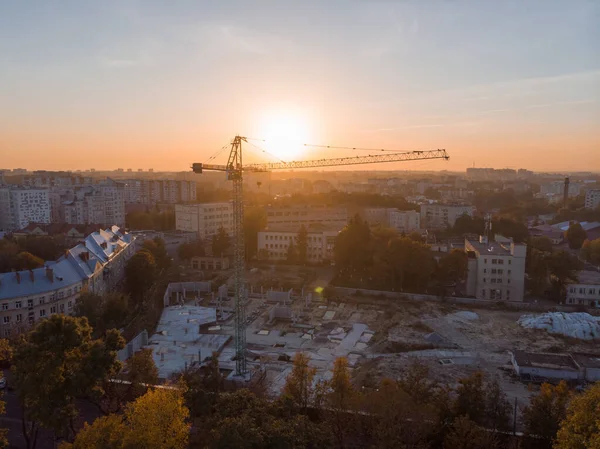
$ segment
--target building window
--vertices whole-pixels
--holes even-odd
[[[492,274],[496,274],[497,272],[497,270],[496,269],[492,269],[491,272]]]
[[[8,310],[9,306],[9,304],[7,303],[3,303],[2,306],[2,310]]]
[[[27,306],[29,307],[33,307],[33,299],[28,299],[27,302]]]
[[[487,269],[484,268],[483,271],[484,274],[487,273]]]
[[[492,259],[491,263],[493,264],[497,264],[497,259]]]
[[[487,279],[485,278],[483,278],[483,283],[486,283],[487,281]]]
[[[45,309],[41,309],[39,312],[40,317],[42,317],[46,316],[46,311]]]
[[[502,259],[498,259],[498,264],[502,264],[500,265],[504,264],[504,260]]]
[[[484,263],[487,264],[487,258],[484,258]]]
[[[3,319],[3,323],[5,324],[9,324],[10,322],[10,316],[4,316]]]
[[[508,261],[509,266],[510,265],[512,264],[512,260],[510,258]]]
[[[484,289],[482,289],[482,298],[485,298],[486,294],[486,290]]]
[[[50,309],[50,313],[52,314],[56,313],[56,306],[52,306]]]
[[[18,323],[22,321],[22,314],[17,314],[16,317],[16,322]]]
[[[503,269],[498,269],[498,274],[501,275],[503,274]]]
[[[72,308],[72,301],[68,301],[68,309],[71,310]]]
[[[64,304],[60,304],[59,307],[60,312],[63,313],[64,313]]]

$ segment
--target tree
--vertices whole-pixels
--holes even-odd
[[[338,447],[346,447],[346,442],[349,432],[355,427],[351,421],[354,416],[350,411],[354,409],[354,402],[356,398],[356,393],[351,382],[348,367],[348,363],[346,357],[340,357],[335,360],[334,365],[332,378],[328,385],[330,391],[327,397],[328,408],[332,411],[330,419],[336,443]]]
[[[451,252],[441,257],[439,264],[440,278],[446,282],[451,281],[456,282],[466,277],[468,261],[466,252],[454,248]]]
[[[528,244],[528,248],[534,248],[539,251],[546,252],[552,252],[553,250],[552,241],[548,237],[542,236],[530,237]]]
[[[258,249],[258,232],[264,229],[266,225],[266,213],[264,207],[246,207],[244,213],[244,232],[245,256],[247,261],[251,260],[256,256]]]
[[[467,378],[459,379],[459,385],[456,391],[456,398],[454,406],[454,413],[456,417],[465,416],[478,425],[493,429],[506,429],[509,423],[511,408],[504,394],[496,381],[490,381],[485,379],[482,372],[477,372]]]
[[[17,254],[13,264],[13,268],[18,271],[21,270],[31,270],[45,266],[44,265],[44,260],[28,252],[23,251]]]
[[[357,214],[350,220],[348,224],[338,235],[335,240],[334,253],[335,260],[338,276],[349,281],[363,281],[367,274],[367,269],[372,263],[372,247],[371,232],[367,223]]]
[[[178,248],[178,257],[184,260],[188,260],[194,257],[201,257],[205,256],[205,250],[203,241],[199,239],[192,242],[182,243]]]
[[[461,416],[454,421],[451,432],[446,437],[444,441],[444,449],[500,449],[500,444],[496,435],[487,431],[465,416]]]
[[[165,243],[163,239],[159,237],[155,237],[154,239],[144,241],[143,245],[143,249],[149,251],[152,255],[156,263],[158,269],[163,269],[168,268],[171,262],[171,259],[166,249]]]
[[[441,192],[438,190],[432,187],[427,187],[424,192],[425,197],[429,199],[433,199],[437,200],[441,199]]]
[[[190,427],[187,421],[190,411],[185,407],[181,391],[175,388],[163,388],[151,390],[126,407],[123,415],[111,415],[96,419],[92,425],[86,424],[76,437],[73,444],[63,443],[60,449],[87,449],[91,448],[118,449],[142,448],[147,449],[186,449],[188,445]]]
[[[525,434],[528,436],[532,435],[536,438],[531,441],[530,447],[548,448],[552,448],[552,443],[557,434],[561,422],[565,419],[567,412],[567,408],[571,395],[567,385],[563,380],[559,385],[555,386],[546,383],[542,384],[541,388],[539,393],[531,399],[530,403],[523,411],[523,421],[525,428]]]
[[[294,264],[294,263],[298,262],[298,252],[296,246],[292,240],[289,244],[287,251],[286,258],[287,262]]]
[[[582,247],[581,254],[584,259],[589,262],[595,265],[600,265],[600,238],[591,241],[586,239]]]
[[[294,357],[293,362],[293,367],[291,372],[288,376],[283,391],[284,396],[288,397],[296,408],[305,413],[309,406],[313,405],[315,401],[315,389],[313,385],[314,377],[316,373],[316,368],[312,368],[308,366],[309,358],[304,352],[297,352]]]
[[[577,279],[577,273],[582,267],[581,261],[575,256],[566,251],[554,251],[548,258],[548,268],[550,275],[550,279],[554,298],[558,300],[564,298],[566,294],[566,283],[578,280]]]
[[[84,290],[76,301],[74,308],[75,317],[86,317],[90,325],[95,329],[97,329],[101,319],[103,311],[102,303],[103,299],[100,295]]]
[[[550,272],[550,264],[551,252],[545,252],[533,247],[528,247],[527,250],[528,253],[526,259],[527,287],[533,295],[538,296],[542,295],[545,291],[548,283]]]
[[[470,215],[464,214],[456,219],[454,226],[453,225],[452,233],[456,235],[475,234],[479,235],[483,234],[484,230],[484,220],[480,217],[471,217]]]
[[[116,352],[124,347],[125,342],[118,332],[114,330],[108,331],[104,340],[92,340],[92,329],[85,318],[75,318],[63,315],[52,315],[49,319],[42,321],[28,334],[20,340],[16,348],[13,362],[14,370],[14,382],[19,399],[23,408],[23,427],[28,449],[35,448],[40,425],[53,431],[58,435],[68,437],[74,434],[73,422],[78,413],[75,403],[75,398],[100,397],[103,393],[101,385],[105,379],[116,374],[120,368],[120,364],[116,359]]]
[[[230,238],[228,234],[225,229],[221,226],[218,230],[217,234],[213,237],[212,242],[212,252],[213,256],[222,256],[227,250],[230,246]]]
[[[587,233],[586,232],[581,225],[581,224],[576,222],[571,224],[568,229],[565,233],[565,238],[568,240],[569,248],[574,249],[580,249],[587,237]]]
[[[308,234],[306,229],[304,225],[302,225],[299,230],[297,236],[297,246],[298,262],[303,265],[307,263],[308,245]]]
[[[159,373],[152,356],[152,349],[142,349],[134,354],[133,356],[126,361],[125,368],[125,380],[131,382],[130,389],[130,396],[135,397],[140,396],[148,390],[148,385],[154,385],[158,384],[159,377]]]
[[[213,406],[217,403],[220,395],[224,388],[224,378],[220,371],[217,353],[213,353],[209,361],[205,365],[198,367],[189,367],[176,376],[177,381],[185,386],[184,395],[185,401],[191,412],[192,416],[197,417],[205,416],[211,414]]]
[[[567,416],[561,423],[554,445],[554,449],[600,449],[600,383],[596,383],[588,388],[581,394],[573,398],[567,409]]]
[[[125,325],[129,312],[129,297],[121,293],[113,292],[107,294],[102,297],[102,310],[101,319],[99,325],[100,330],[103,332],[108,329],[119,329]]]
[[[157,266],[153,255],[146,250],[139,251],[130,258],[125,267],[125,277],[126,287],[128,292],[137,304],[141,303],[144,296],[153,284],[157,270]]]
[[[14,262],[17,255],[20,249],[18,245],[13,241],[5,237],[5,238],[0,239],[0,272],[8,272],[12,270],[14,266]]]
[[[0,362],[6,362],[10,360],[12,356],[12,349],[6,339],[0,339]],[[8,441],[7,436],[8,432],[7,429],[1,428],[0,431],[0,448],[8,447]],[[3,415],[5,412],[5,401],[0,400],[0,415]],[[0,370],[0,378],[4,378],[4,375]],[[4,394],[0,393],[0,399]]]

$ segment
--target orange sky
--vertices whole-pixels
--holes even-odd
[[[70,5],[67,15],[63,7],[40,2],[34,7],[20,3],[11,4],[0,17],[0,142],[0,168],[41,169],[124,169],[186,170],[193,161],[204,161],[237,134],[262,138],[277,132],[280,121],[296,123],[301,131],[289,138],[295,142],[403,150],[445,148],[452,160],[388,164],[381,169],[434,169],[463,170],[470,165],[556,171],[600,171],[600,32],[593,20],[600,12],[600,4],[592,2],[539,2],[540,8],[522,8],[520,2],[457,2],[360,2],[336,3],[308,2],[291,6],[250,7],[245,2],[225,2],[221,5],[107,2],[89,7]],[[355,153],[322,150],[305,152],[300,158],[337,157]],[[248,160],[270,160],[248,152]],[[279,158],[286,159],[285,149],[275,149]]]

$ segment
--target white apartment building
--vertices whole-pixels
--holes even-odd
[[[287,260],[288,250],[291,242],[297,243],[298,231],[280,230],[266,230],[258,233],[258,251],[259,257],[264,257],[271,261]],[[307,231],[307,262],[312,263],[321,263],[326,260],[333,261],[335,239],[339,232],[336,230],[332,231]]]
[[[600,207],[600,189],[591,189],[586,192],[585,201],[585,208],[590,209],[596,209]]]
[[[448,204],[422,204],[420,210],[420,222],[422,227],[428,229],[443,229],[454,226],[456,219],[464,215],[474,216],[474,207],[470,205]]]
[[[363,212],[364,219],[371,225],[379,224],[388,227],[395,229],[401,233],[408,233],[420,230],[420,213],[415,211],[401,211],[395,208],[366,208]]]
[[[566,299],[566,304],[575,305],[581,305],[595,307],[600,307],[600,272],[592,271],[581,271],[577,273],[578,280],[577,282],[568,284],[566,288],[567,292]]]
[[[340,207],[316,206],[292,206],[288,207],[266,207],[267,221],[267,227],[272,228],[296,231],[303,225],[308,229],[310,226],[319,225],[324,225],[330,228],[340,230],[345,227],[348,221],[348,213],[346,208]]]
[[[6,273],[0,273],[0,337],[4,338],[27,329],[36,322],[57,313],[68,314],[73,312],[76,301],[84,288],[99,294],[109,292],[123,279],[125,263],[134,252],[134,237],[129,234],[121,232],[117,225],[105,230],[100,230],[87,236],[82,243],[67,251],[66,255],[55,261],[46,261],[46,266],[38,269]]]
[[[176,180],[169,179],[163,180],[135,179],[120,181],[124,188],[124,195],[125,203],[150,204],[164,203],[173,204],[181,202],[190,202],[196,200],[196,181]]]
[[[389,215],[389,227],[397,230],[401,233],[408,233],[420,230],[421,224],[421,216],[419,212],[415,211],[408,211],[392,210]]]
[[[217,234],[220,227],[223,227],[228,234],[232,236],[233,228],[233,204],[230,202],[223,202],[219,203],[181,204],[175,205],[176,227],[177,231],[195,232],[200,239],[209,238]]]
[[[483,235],[479,240],[465,239],[465,250],[468,256],[468,273],[466,287],[466,294],[481,299],[496,301],[523,301],[524,295],[525,264],[526,256],[526,244],[514,244],[510,239],[497,235],[495,241],[488,243]]]
[[[0,187],[0,229],[8,231],[25,228],[30,222],[41,223],[50,223],[51,219],[51,209],[49,193],[48,189],[37,188],[7,187]]]
[[[60,205],[60,211],[57,215],[65,222],[69,224],[99,224],[105,226],[115,224],[121,227],[125,225],[125,213],[124,188],[122,184],[109,179],[101,183],[72,190],[66,191],[62,190],[58,192],[59,200],[53,200]]]

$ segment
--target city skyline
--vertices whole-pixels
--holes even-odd
[[[2,6],[0,33],[0,167],[57,170],[113,169],[118,166],[184,172],[192,162],[205,161],[237,134],[268,139],[259,145],[283,160],[345,156],[345,150],[281,150],[302,143],[406,150],[444,147],[452,157],[449,162],[436,161],[356,167],[361,170],[463,170],[468,167],[526,168],[537,171],[595,171],[600,165],[600,30],[594,26],[600,13],[600,4],[584,0],[571,2],[556,1],[506,2],[338,2],[297,4],[224,2],[204,7],[191,2],[120,2],[51,4],[43,2],[16,3]],[[248,160],[270,160],[249,145]]]

